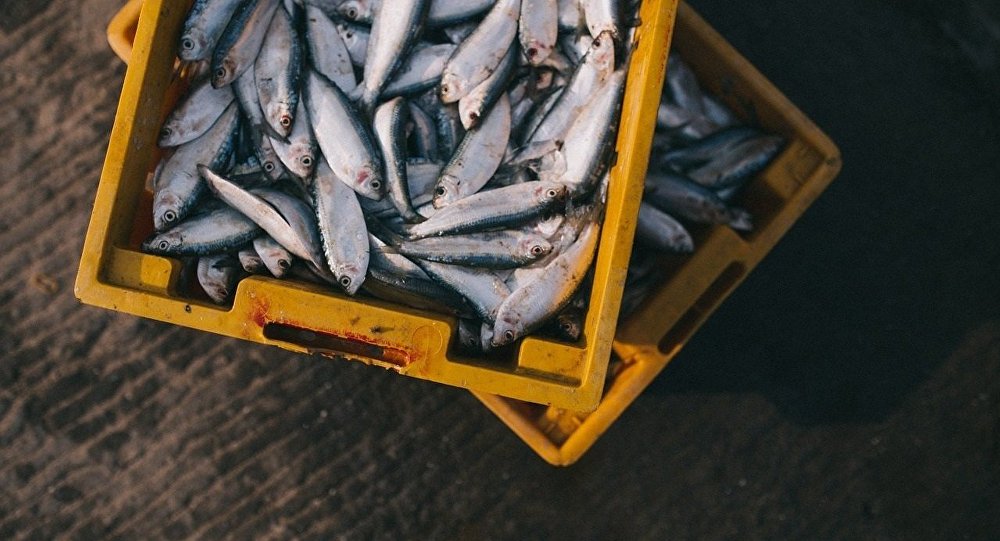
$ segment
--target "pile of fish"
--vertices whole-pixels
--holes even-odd
[[[178,53],[191,88],[163,124],[158,144],[169,150],[155,171],[152,185],[154,234],[141,245],[146,252],[180,258],[196,269],[197,283],[214,302],[228,303],[238,281],[249,274],[289,277],[460,317],[461,344],[480,351],[503,346],[548,325],[558,337],[576,341],[585,307],[580,293],[595,255],[621,105],[637,3],[598,0],[195,0],[182,29]]]
[[[670,54],[663,96],[657,116],[657,126],[636,231],[636,246],[650,248],[654,251],[639,249],[633,251],[620,313],[622,318],[631,313],[660,281],[658,253],[691,253],[695,247],[688,226],[724,224],[738,231],[750,231],[754,227],[750,212],[732,204],[745,184],[764,168],[784,147],[784,139],[740,124],[736,116],[716,98],[703,91],[690,67],[675,53]]]

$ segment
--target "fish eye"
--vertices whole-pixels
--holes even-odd
[[[450,87],[448,84],[442,84],[440,88],[441,92],[442,95],[447,94],[451,92]]]
[[[271,162],[269,161],[264,163],[263,167],[266,172],[270,173],[274,171],[275,167],[275,165]]]
[[[349,19],[356,20],[358,16],[358,11],[356,7],[352,6],[346,8],[345,13],[345,14]]]
[[[531,254],[536,255],[540,255],[544,252],[543,248],[539,245],[533,245],[530,249]]]
[[[441,186],[440,186],[435,189],[435,195],[440,197],[445,195],[447,191],[445,187]]]
[[[601,46],[601,42],[600,38],[595,38],[593,41],[593,45],[596,47],[600,47]]]
[[[514,331],[512,330],[506,330],[503,334],[505,341],[510,342],[514,340],[515,336]]]
[[[181,42],[181,47],[185,50],[190,50],[194,49],[195,45],[194,41],[190,38],[184,38]]]
[[[345,32],[345,36],[347,39],[351,39],[355,36],[354,35],[353,31],[347,30],[349,31]]]
[[[342,276],[338,281],[342,287],[346,289],[346,288],[350,287],[352,281],[350,277],[346,276]]]
[[[311,156],[305,155],[307,156],[302,156],[300,159],[300,163],[304,166],[308,167],[312,166],[313,162],[313,160]]]
[[[472,121],[477,121],[479,118],[479,114],[476,112],[474,111],[469,113],[469,116]]]
[[[557,196],[558,194],[558,192],[554,189],[549,189],[546,193],[547,196],[551,198],[553,198]]]
[[[226,69],[223,67],[219,67],[214,73],[215,77],[218,79],[222,79],[226,77]]]
[[[529,58],[534,58],[538,53],[537,49],[533,47],[531,47],[527,49],[526,53]]]
[[[377,190],[381,189],[381,182],[377,180],[373,180],[370,184],[372,189]]]
[[[169,242],[166,240],[161,240],[157,245],[158,249],[163,250],[165,250],[169,248]]]
[[[283,115],[280,119],[279,122],[281,126],[287,128],[291,126],[292,122],[292,121],[291,117],[287,115]]]
[[[172,129],[169,127],[164,126],[161,130],[160,133],[161,137],[169,137],[172,133]]]
[[[277,263],[278,267],[285,270],[289,269],[291,265],[289,261],[285,259],[279,259]]]
[[[167,223],[171,223],[177,219],[177,216],[175,212],[171,210],[169,210],[163,213],[163,221]]]
[[[564,331],[566,332],[570,332],[572,330],[572,326],[569,322],[565,321],[560,324],[560,328]]]

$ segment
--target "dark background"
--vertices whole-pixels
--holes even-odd
[[[0,466],[0,538],[180,538],[184,537],[561,539],[768,538],[990,539],[1000,536],[1000,221],[1000,8],[993,0],[785,2],[693,1],[698,10],[840,146],[845,166],[838,179],[638,400],[577,464],[564,470],[548,466],[467,392],[401,377],[355,363],[329,362],[79,305],[71,290],[124,71],[104,42],[104,28],[120,0],[6,1],[0,13]]]

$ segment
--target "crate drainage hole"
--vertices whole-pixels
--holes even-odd
[[[400,367],[405,367],[413,361],[410,353],[402,349],[371,343],[359,338],[347,338],[319,331],[278,323],[266,323],[263,328],[264,337],[269,339],[293,344],[306,348],[309,352],[329,356],[358,356],[376,360]]]

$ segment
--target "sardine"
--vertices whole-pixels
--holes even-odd
[[[521,8],[519,28],[519,37],[522,50],[530,65],[537,66],[544,62],[552,52],[557,42],[559,17],[557,0],[521,0]]]
[[[205,186],[199,176],[197,166],[202,163],[221,168],[228,163],[234,151],[235,137],[239,119],[235,104],[230,104],[213,126],[202,136],[178,147],[174,153],[159,165],[153,178],[153,212],[154,226],[157,231],[163,231],[184,218],[192,211],[197,200]]]
[[[549,254],[553,246],[541,235],[527,233],[517,230],[502,231],[426,238],[417,240],[404,240],[393,247],[402,254],[414,258],[458,265],[496,269],[506,269],[519,267],[533,262]]]
[[[223,207],[213,211],[190,217],[165,232],[154,235],[142,243],[141,248],[149,253],[177,256],[195,255],[202,256],[232,251],[246,244],[261,233],[261,229],[251,220],[238,211],[229,207]]]
[[[373,111],[382,91],[411,48],[422,31],[430,0],[398,0],[390,5],[386,3],[380,5],[376,10],[364,68],[364,76],[360,85],[361,91],[359,101],[361,108],[370,115]]]
[[[234,14],[216,45],[212,58],[212,85],[217,88],[231,83],[255,62],[274,14],[281,3],[277,0],[244,0]]]
[[[352,63],[356,66],[363,66],[365,63],[370,36],[370,32],[367,28],[357,25],[341,23],[337,25],[337,29],[348,51]]]
[[[216,89],[206,80],[193,88],[189,95],[172,111],[165,121],[160,131],[159,146],[164,148],[178,146],[197,138],[209,130],[235,98],[231,87]]]
[[[253,149],[266,175],[273,181],[285,176],[286,170],[266,133],[271,128],[264,118],[259,99],[254,74],[254,68],[252,66],[233,82],[232,86],[241,110],[247,121],[246,126]],[[280,137],[277,133],[273,135]]]
[[[636,239],[649,247],[665,252],[691,253],[694,249],[694,242],[690,234],[680,222],[646,202],[641,202],[636,225]]]
[[[272,130],[283,137],[287,137],[291,132],[299,99],[299,93],[301,69],[301,50],[299,40],[293,29],[291,17],[283,8],[276,10],[254,65],[254,76],[259,99],[265,118]]]
[[[433,87],[440,81],[441,75],[446,64],[456,47],[451,44],[435,44],[437,45],[418,46],[409,54],[396,71],[382,92],[382,98],[389,98],[401,95],[407,95],[419,93]]]
[[[197,268],[197,276],[200,286],[213,302],[220,304],[225,304],[233,293],[239,279],[242,269],[238,261],[231,254],[219,254],[199,258]]]
[[[240,4],[242,0],[195,0],[184,23],[179,44],[178,56],[181,60],[190,62],[204,60],[210,57],[227,25]]]
[[[460,99],[491,75],[506,54],[515,37],[517,30],[520,11],[520,0],[498,0],[479,26],[465,41],[460,44],[444,69],[440,86],[441,99],[446,103],[452,103]]]
[[[442,208],[426,221],[409,227],[407,232],[412,239],[436,235],[462,233],[505,228],[519,224],[541,215],[565,200],[567,191],[565,186],[559,183],[539,181],[513,185],[471,195]]]
[[[741,185],[765,168],[780,151],[784,145],[784,139],[779,136],[766,135],[745,140],[728,148],[725,154],[721,154],[706,164],[688,171],[689,178],[706,187],[716,190],[720,190]]]
[[[545,267],[545,274],[534,281],[526,284],[511,292],[497,310],[492,341],[493,347],[502,347],[533,331],[558,312],[569,302],[586,275],[595,255],[600,227],[598,223],[592,222],[585,226],[574,243]]]
[[[489,112],[480,126],[468,132],[444,169],[435,189],[434,206],[438,208],[448,205],[478,192],[495,173],[505,153],[510,133],[510,106],[506,94],[502,94],[494,107]]]
[[[385,173],[388,196],[398,212],[405,220],[412,223],[422,221],[422,217],[416,213],[411,203],[406,174],[406,156],[404,126],[408,109],[406,102],[403,98],[397,97],[380,105],[376,110],[373,119],[375,135],[385,161]]]
[[[269,235],[261,235],[253,240],[252,244],[255,251],[259,256],[270,274],[277,278],[282,278],[289,270],[293,266],[294,256],[280,244]]]
[[[621,19],[621,0],[580,0],[584,13],[589,31],[592,36],[598,36],[608,31],[612,39],[617,43],[621,43],[623,35]]]
[[[342,288],[349,294],[354,295],[364,282],[369,263],[369,238],[363,212],[358,200],[357,194],[344,183],[336,178],[335,174],[325,160],[321,160],[313,184],[317,218],[326,264]]]
[[[727,224],[734,229],[747,232],[752,229],[752,220],[748,212],[742,209],[730,207],[712,191],[684,177],[668,173],[666,174],[651,174],[647,176],[643,198],[661,210],[674,216],[704,224]]]
[[[305,94],[307,110],[318,145],[337,178],[346,183],[361,195],[373,199],[381,199],[384,193],[382,161],[378,156],[374,141],[367,125],[363,123],[347,98],[340,89],[317,73],[311,72],[306,78]]]
[[[240,264],[247,273],[254,274],[262,274],[268,272],[266,265],[251,244],[251,245],[240,250],[237,255]]]
[[[310,178],[316,166],[316,157],[317,151],[315,141],[308,116],[303,101],[298,101],[295,116],[296,120],[289,135],[287,142],[269,135],[267,136],[274,151],[287,170],[301,179]]]
[[[493,322],[496,318],[498,309],[510,293],[503,281],[493,273],[484,269],[475,269],[467,267],[423,260],[415,260],[417,264],[438,283],[453,290],[469,300],[479,317],[486,321]]]
[[[495,71],[485,80],[477,86],[468,94],[459,100],[459,113],[464,129],[469,130],[477,126],[482,118],[492,109],[499,98],[504,93],[516,63],[517,45],[512,44],[508,52]]]
[[[440,159],[440,153],[437,140],[437,129],[434,122],[421,107],[410,101],[408,105],[410,116],[413,127],[411,138],[418,155],[429,160],[436,160]]]
[[[314,6],[306,5],[306,41],[313,69],[334,83],[345,93],[349,93],[355,90],[357,82],[349,51],[334,21],[329,18],[322,10]]]

